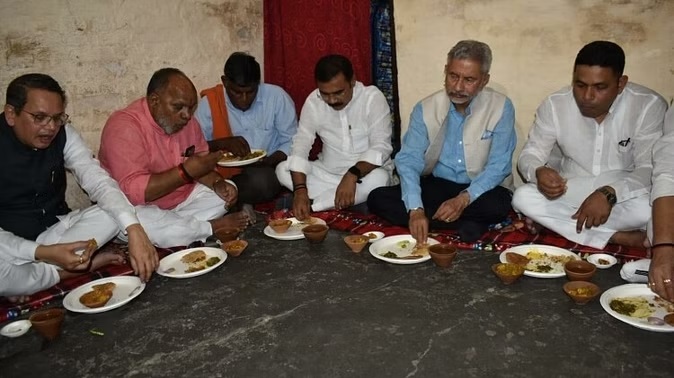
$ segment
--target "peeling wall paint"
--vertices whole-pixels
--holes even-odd
[[[13,78],[28,72],[42,72],[54,76],[65,89],[69,100],[67,110],[74,124],[95,153],[98,149],[101,129],[111,112],[144,95],[147,83],[153,72],[162,67],[171,66],[183,70],[194,82],[198,90],[218,83],[226,59],[233,51],[249,51],[263,64],[263,0],[1,0],[4,17],[0,30],[0,58],[3,68],[0,72],[0,82],[3,104],[6,87]],[[88,204],[86,197],[77,186],[70,184],[68,195],[69,204],[75,208]]]
[[[536,109],[545,96],[570,83],[573,62],[579,49],[588,42],[600,39],[616,41],[627,52],[625,73],[633,81],[649,87],[663,95],[670,103],[674,97],[674,25],[674,1],[666,0],[554,0],[538,1],[516,0],[395,0],[395,15],[401,112],[403,131],[407,128],[410,113],[416,101],[443,87],[443,71],[447,53],[456,42],[463,39],[475,39],[488,43],[492,49],[493,61],[489,85],[507,94],[514,102],[519,139],[516,159],[530,129]]]

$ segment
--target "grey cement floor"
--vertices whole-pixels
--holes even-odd
[[[430,262],[406,266],[389,264],[375,259],[366,251],[359,255],[351,253],[341,241],[345,233],[331,230],[324,244],[310,245],[305,241],[277,241],[263,236],[260,223],[243,234],[251,244],[241,257],[228,259],[223,266],[204,276],[181,280],[155,275],[142,295],[119,309],[92,315],[68,313],[61,338],[45,346],[33,331],[19,339],[0,339],[0,377],[432,377],[670,377],[674,375],[674,335],[638,330],[607,315],[596,300],[585,306],[574,305],[560,289],[567,278],[539,279],[525,277],[512,286],[503,286],[489,269],[498,259],[497,254],[482,252],[462,252],[448,271],[437,268]],[[603,290],[621,284],[617,266],[596,274],[594,280]],[[95,336],[88,331],[94,328],[104,331],[104,336]]]

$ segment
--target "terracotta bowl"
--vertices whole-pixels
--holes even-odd
[[[507,285],[511,284],[515,282],[523,275],[524,271],[524,267],[518,264],[514,263],[498,263],[491,266],[493,272],[503,283]]]
[[[237,257],[248,247],[248,242],[244,240],[231,240],[222,244],[221,247],[227,254],[233,257]]]
[[[322,242],[325,238],[328,232],[329,228],[327,225],[319,224],[312,224],[301,229],[307,241],[311,243],[317,243]]]
[[[596,266],[586,261],[578,260],[574,260],[566,263],[564,267],[567,278],[571,281],[590,281],[591,277],[595,274],[596,270]]]
[[[61,308],[52,308],[50,309],[42,310],[35,313],[29,317],[33,328],[47,340],[54,340],[60,335],[62,326],[66,311]]]
[[[344,241],[351,250],[355,253],[360,253],[363,249],[369,242],[369,238],[365,236],[361,235],[349,235],[344,237]]]
[[[457,254],[458,250],[454,245],[446,243],[441,243],[432,245],[428,248],[431,258],[436,265],[442,268],[448,268]]]
[[[217,229],[214,234],[218,240],[219,240],[223,243],[234,240],[236,240],[240,232],[239,230],[233,229]]]
[[[271,227],[273,231],[279,234],[286,233],[292,224],[292,221],[287,219],[274,219],[269,222],[269,226]]]
[[[566,294],[577,304],[586,304],[594,298],[598,296],[601,291],[599,287],[593,283],[585,281],[571,281],[564,284],[563,289]]]

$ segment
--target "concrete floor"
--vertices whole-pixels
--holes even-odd
[[[181,280],[155,275],[142,295],[119,309],[92,315],[68,313],[61,338],[45,346],[33,331],[19,339],[0,339],[0,377],[123,377],[146,376],[177,377],[628,377],[672,377],[674,370],[674,335],[643,331],[618,321],[604,312],[597,300],[585,306],[574,305],[560,289],[566,279],[538,279],[525,277],[512,286],[503,286],[489,269],[498,259],[496,254],[481,252],[462,252],[448,271],[437,268],[430,262],[416,265],[393,265],[375,259],[366,251],[358,255],[351,253],[342,242],[343,233],[331,230],[325,242],[315,246],[304,241],[276,241],[263,235],[260,223],[244,233],[251,244],[241,257],[228,259],[223,266],[204,276]],[[597,273],[593,281],[604,289],[621,284],[617,266]],[[95,336],[88,331],[94,328],[104,331],[104,336]]]

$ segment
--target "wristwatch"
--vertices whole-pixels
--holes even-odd
[[[599,192],[605,196],[610,206],[614,206],[617,202],[617,198],[616,195],[611,192],[608,188],[604,186],[597,189],[596,191]]]
[[[356,168],[358,167],[354,165],[348,169],[348,172],[351,173],[357,177],[357,183],[362,183],[361,177],[362,179],[362,174],[359,168]]]

